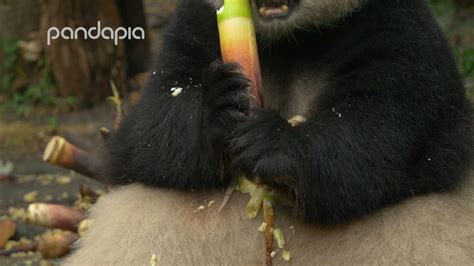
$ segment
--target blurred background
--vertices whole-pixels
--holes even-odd
[[[107,129],[113,129],[122,112],[137,100],[148,76],[148,68],[161,44],[161,35],[175,8],[176,0],[146,0],[140,1],[122,0],[0,0],[0,265],[23,264],[47,265],[58,263],[55,259],[67,253],[70,242],[77,237],[78,227],[40,220],[45,218],[31,217],[31,205],[41,207],[48,219],[65,215],[74,221],[83,221],[82,213],[108,189],[100,179],[96,170],[101,167],[93,160],[99,154],[107,135]],[[430,4],[452,46],[470,98],[474,101],[474,0],[429,0]],[[143,27],[146,32],[145,40],[123,40],[116,46],[109,40],[54,40],[50,46],[46,46],[46,33],[49,27],[94,27],[99,20],[105,25],[115,27]],[[48,163],[43,162],[45,148],[55,135],[65,137],[80,165],[60,167],[53,164],[69,164],[64,162]],[[60,233],[51,237],[51,228],[61,228],[73,234]],[[61,141],[53,139],[52,148]],[[56,206],[68,206],[63,210]]]

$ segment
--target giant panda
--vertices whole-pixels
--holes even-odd
[[[332,263],[425,263],[472,262],[474,243],[473,227],[472,178],[468,178],[472,160],[472,111],[449,46],[424,0],[252,0],[263,78],[263,107],[250,108],[249,83],[236,63],[221,63],[215,11],[224,3],[218,0],[182,0],[167,31],[149,83],[140,102],[132,109],[108,144],[106,175],[114,183],[122,186],[102,200],[92,211],[93,227],[69,261],[73,264],[125,264],[145,261],[154,252],[161,264],[262,264],[260,236],[254,232],[258,222],[242,219],[243,196],[236,196],[221,213],[211,208],[202,213],[192,211],[203,201],[222,198],[222,190],[241,174],[275,190],[287,192],[294,205],[289,209],[283,207],[278,222],[285,228],[291,224],[297,229],[289,244],[295,255],[294,264]],[[303,123],[293,126],[287,120],[296,116],[304,117]]]

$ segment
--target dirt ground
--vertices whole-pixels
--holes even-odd
[[[15,178],[0,181],[0,218],[9,215],[9,208],[26,208],[32,202],[57,203],[72,207],[78,198],[80,187],[85,186],[94,190],[101,191],[106,190],[103,185],[91,179],[70,171],[42,162],[42,155],[48,141],[55,135],[63,136],[69,141],[79,147],[99,157],[103,149],[103,140],[98,131],[100,127],[105,126],[111,129],[115,110],[111,105],[105,105],[88,110],[84,110],[58,116],[58,127],[52,127],[48,122],[49,113],[45,110],[38,112],[28,119],[19,119],[13,114],[3,114],[0,118],[0,160],[13,162],[14,166],[13,174]],[[24,257],[10,258],[0,257],[0,265],[45,265],[37,255],[32,255]],[[46,231],[43,229],[17,222],[17,231],[14,240],[18,240],[23,237],[30,238]],[[53,260],[48,263],[55,263]]]

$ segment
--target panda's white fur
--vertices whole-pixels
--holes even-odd
[[[313,25],[318,27],[330,25],[336,22],[348,14],[354,12],[365,4],[368,0],[300,0],[298,12],[293,12],[289,18],[284,20],[273,20],[269,23],[259,19],[259,15],[255,15],[255,24],[257,32],[264,34],[267,38],[278,37],[283,34],[290,34],[296,28],[304,29]],[[224,0],[204,0],[217,9],[223,6]],[[251,1],[254,6],[253,10],[259,10],[255,6],[257,1]]]
[[[260,216],[252,220],[246,219],[243,213],[248,196],[235,192],[228,204],[221,212],[216,212],[224,196],[224,192],[180,192],[162,189],[147,188],[139,185],[131,185],[116,190],[101,199],[91,211],[93,225],[85,237],[80,240],[77,251],[65,261],[65,265],[147,265],[153,253],[157,255],[158,265],[263,265],[265,257],[264,235],[257,230],[263,220]],[[362,265],[372,264],[383,265],[432,264],[443,265],[472,265],[474,259],[474,175],[456,193],[434,194],[410,199],[402,203],[346,225],[335,227],[323,227],[313,224],[307,224],[296,219],[286,207],[278,206],[276,210],[276,225],[284,231],[288,249],[291,253],[291,265],[334,265],[339,264]],[[281,249],[275,248],[277,252],[274,261],[276,265],[283,264]],[[197,210],[200,205],[206,206],[205,210]],[[208,208],[210,201],[216,201]]]

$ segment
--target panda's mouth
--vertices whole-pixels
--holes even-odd
[[[277,19],[285,19],[290,15],[294,8],[296,8],[299,3],[299,0],[257,0],[256,3],[258,10],[258,12],[261,18],[266,20]]]

